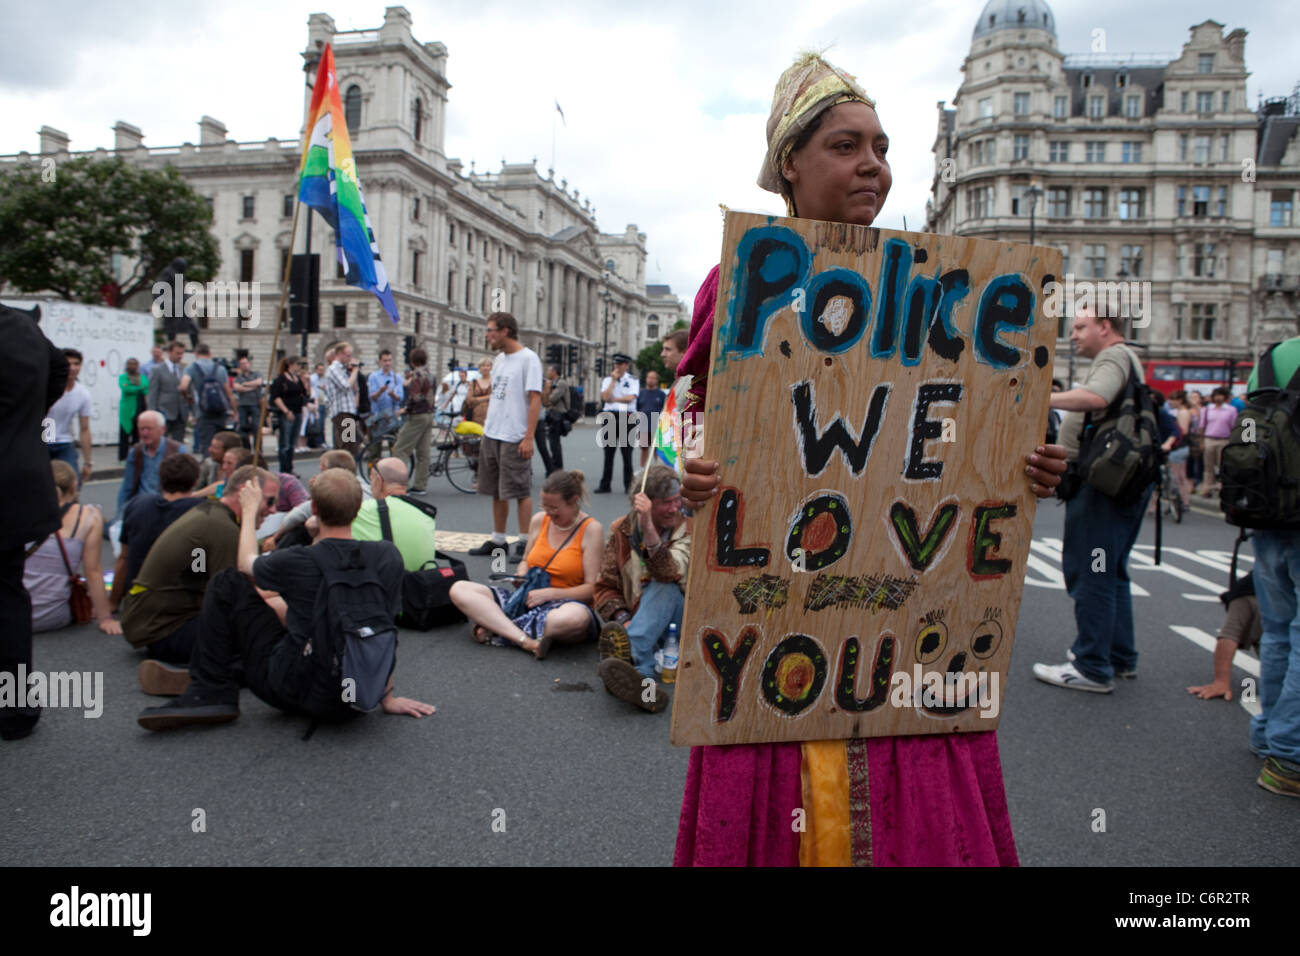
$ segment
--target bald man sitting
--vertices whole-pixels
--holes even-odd
[[[364,502],[352,524],[352,533],[355,540],[368,541],[391,540],[401,553],[405,570],[416,571],[435,558],[435,509],[430,505],[406,497],[409,477],[407,467],[399,458],[385,458],[371,466],[369,476],[372,499]],[[385,533],[383,516],[386,510],[390,533]]]

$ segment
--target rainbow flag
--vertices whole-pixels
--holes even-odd
[[[683,472],[680,453],[682,437],[680,433],[680,417],[676,408],[675,393],[670,390],[662,411],[659,415],[657,428],[653,441],[654,452],[659,461],[675,470],[680,476]]]
[[[307,134],[299,173],[298,196],[300,201],[319,212],[335,231],[338,257],[345,270],[345,282],[374,293],[396,325],[400,319],[365,206],[342,108],[331,45],[325,45],[319,66],[306,125]]]

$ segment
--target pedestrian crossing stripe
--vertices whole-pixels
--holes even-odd
[[[1214,652],[1218,638],[1198,628],[1187,626],[1169,625],[1171,630],[1208,651]],[[1238,650],[1234,655],[1233,660],[1234,665],[1257,679],[1259,678],[1260,672],[1258,660]]]

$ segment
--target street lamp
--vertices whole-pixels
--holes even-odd
[[[1029,244],[1033,246],[1035,238],[1035,213],[1037,203],[1043,191],[1037,184],[1033,184],[1026,190],[1025,195],[1029,202],[1030,220],[1030,225]]]
[[[458,341],[455,332],[455,327],[453,323],[452,332],[449,341],[452,351],[452,357],[449,359],[448,366],[449,371],[456,371],[458,364],[456,357],[456,348]]]

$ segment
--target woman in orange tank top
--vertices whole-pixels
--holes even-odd
[[[545,568],[550,577],[550,586],[531,590],[527,596],[527,611],[511,620],[502,610],[513,589],[487,586],[469,581],[457,581],[450,590],[451,600],[474,624],[474,638],[483,644],[512,645],[533,653],[539,661],[545,657],[553,643],[576,643],[595,639],[600,625],[591,607],[603,555],[603,527],[581,509],[586,493],[582,471],[554,471],[542,488],[543,510],[532,517],[524,558],[515,571],[521,577],[531,568]]]

